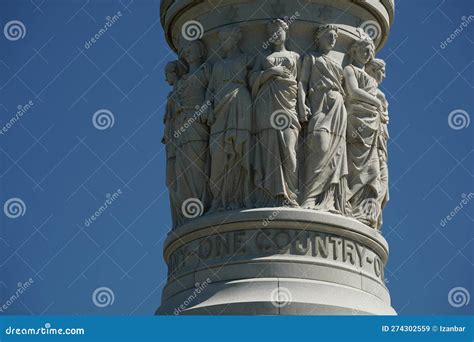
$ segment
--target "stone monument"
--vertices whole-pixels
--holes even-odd
[[[169,269],[167,282],[157,314],[164,315],[394,315],[389,294],[384,282],[384,268],[388,259],[388,246],[381,234],[382,210],[388,200],[387,141],[388,103],[379,86],[385,76],[385,62],[374,57],[387,38],[394,14],[394,0],[317,0],[305,1],[283,0],[220,0],[161,0],[161,21],[168,43],[178,56],[164,69],[170,88],[164,115],[165,133],[163,139],[167,154],[167,181],[173,226],[164,245],[164,257]]]

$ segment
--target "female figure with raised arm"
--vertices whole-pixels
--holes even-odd
[[[286,206],[297,207],[297,162],[296,158],[298,137],[301,126],[300,121],[304,120],[305,112],[300,111],[298,99],[299,91],[297,78],[299,67],[299,55],[295,52],[286,50],[286,46],[288,25],[280,18],[269,23],[267,27],[268,34],[272,37],[272,54],[258,60],[250,77],[254,101],[255,135],[255,150],[253,163],[254,175],[254,181],[257,188],[256,201],[257,207],[272,206]]]
[[[378,152],[379,112],[383,103],[376,96],[378,85],[376,80],[365,72],[365,65],[373,59],[375,48],[371,38],[365,37],[354,42],[349,52],[353,62],[344,69],[345,86],[348,94],[346,105],[348,116],[347,143],[349,178],[349,195],[353,216],[360,221],[372,227],[376,227],[380,210],[377,199],[381,188],[380,181],[380,170]]]
[[[306,56],[303,61],[301,76],[302,87],[305,92],[306,102],[310,110],[309,120],[305,130],[304,145],[304,159],[302,208],[315,209],[341,214],[348,214],[347,196],[347,176],[348,172],[346,146],[347,113],[344,105],[343,70],[340,64],[331,59],[328,54],[335,46],[339,29],[333,25],[322,25],[316,30],[315,37],[317,52]]]
[[[207,92],[207,97],[211,103],[211,108],[207,122],[210,127],[210,155],[211,159],[210,186],[213,197],[213,201],[211,211],[218,210],[231,210],[251,206],[250,197],[250,147],[252,116],[252,100],[248,85],[248,72],[252,65],[250,57],[239,50],[239,43],[242,35],[239,28],[228,28],[219,32],[219,38],[221,47],[224,52],[223,58],[214,64]]]

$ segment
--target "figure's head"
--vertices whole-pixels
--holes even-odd
[[[338,34],[338,30],[337,26],[328,24],[329,25],[322,25],[317,28],[314,37],[317,48],[322,52],[328,52],[332,50],[335,46],[337,40]]]
[[[271,40],[273,44],[284,44],[286,41],[288,36],[287,33],[289,26],[284,20],[280,19],[276,19],[271,21],[271,22],[267,24],[267,33],[271,36],[270,40]]]
[[[379,84],[384,80],[385,76],[386,63],[381,59],[373,59],[366,65],[365,69],[367,73],[375,79]]]
[[[185,43],[180,52],[180,58],[189,64],[194,63],[198,63],[202,62],[205,58],[207,53],[206,48],[203,42],[199,40],[191,41]]]
[[[374,58],[375,50],[375,46],[373,42],[369,37],[366,37],[355,41],[350,48],[349,53],[353,60],[362,65],[366,65],[369,62]]]
[[[225,28],[220,31],[218,35],[219,36],[219,40],[223,50],[226,52],[232,51],[238,44],[242,38],[242,34],[239,27],[230,28],[229,26],[229,28]]]
[[[171,61],[166,64],[165,69],[165,76],[167,83],[171,86],[172,86],[177,82],[179,75],[179,62],[177,61]]]

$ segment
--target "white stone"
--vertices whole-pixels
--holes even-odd
[[[302,4],[294,0],[240,1],[223,0],[215,5],[207,1],[163,0],[161,4],[161,20],[168,43],[177,53],[177,59],[166,66],[166,78],[171,87],[164,116],[165,132],[163,139],[167,153],[166,183],[169,190],[173,227],[165,244],[164,256],[169,268],[168,282],[164,290],[159,314],[393,314],[382,271],[388,259],[388,245],[379,232],[382,222],[382,211],[389,199],[388,190],[387,146],[388,102],[379,87],[385,76],[385,62],[374,57],[385,41],[393,19],[394,5],[392,0],[316,0]]]

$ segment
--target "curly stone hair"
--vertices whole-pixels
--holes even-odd
[[[349,54],[353,59],[357,50],[363,47],[367,47],[367,46],[371,48],[371,56],[369,62],[374,59],[375,55],[375,46],[373,42],[369,37],[365,37],[355,41],[351,46],[349,50]]]

